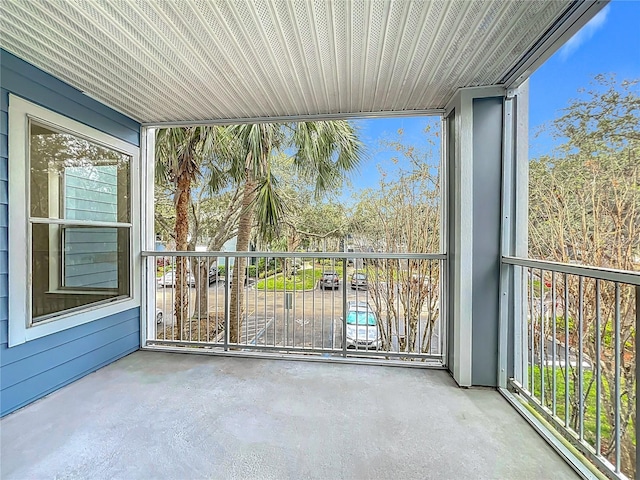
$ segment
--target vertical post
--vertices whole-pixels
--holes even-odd
[[[584,313],[584,276],[579,276],[579,298],[578,321],[578,358],[577,362],[578,366],[578,389],[579,403],[578,407],[579,415],[579,439],[584,441],[584,415],[585,411],[584,400],[584,382],[583,363],[584,351],[583,347]]]
[[[346,319],[347,309],[347,294],[345,281],[347,269],[347,261],[346,257],[342,259],[343,268],[342,291],[342,350],[342,354],[346,359],[347,353],[346,330],[346,325],[347,317]]]
[[[440,306],[438,323],[439,341],[439,350],[441,357],[443,366],[449,369],[448,354],[448,344],[447,340],[449,335],[448,320],[450,318],[449,301],[449,294],[450,290],[448,282],[448,272],[449,264],[448,259],[450,231],[449,204],[449,179],[450,172],[447,160],[448,156],[449,142],[448,120],[446,116],[442,116],[441,121],[441,153],[440,164],[442,181],[441,182],[440,221],[440,240],[439,251],[445,253],[447,258],[443,260],[438,260],[439,274],[439,302]]]
[[[292,307],[292,293],[285,291],[285,346],[288,346],[289,342],[289,329],[290,311]],[[293,332],[293,341],[292,346],[295,347],[295,332]]]
[[[601,369],[601,288],[600,279],[596,278],[595,282],[596,296],[596,313],[595,336],[595,345],[596,356],[595,360],[596,388],[596,439],[595,443],[596,455],[601,456]]]
[[[512,255],[512,240],[511,223],[513,195],[513,170],[514,148],[513,144],[514,134],[514,125],[515,97],[507,98],[504,105],[503,131],[502,192],[501,231],[500,235],[501,245],[501,256]],[[498,386],[503,389],[507,388],[507,383],[510,376],[508,361],[510,337],[509,332],[510,328],[513,324],[514,315],[512,299],[513,295],[513,277],[515,267],[501,262],[500,269],[499,339],[498,348],[499,361]]]
[[[541,269],[540,272],[540,344],[539,348],[540,364],[540,400],[542,405],[546,407],[545,400],[545,372],[544,368],[545,364],[545,354],[545,330],[546,326],[545,321],[545,311],[544,298],[545,270]]]
[[[615,448],[615,472],[620,474],[621,446],[621,400],[620,396],[621,392],[621,357],[622,353],[621,348],[621,329],[620,298],[621,294],[620,289],[620,284],[615,281],[615,313],[614,336],[615,374],[614,378],[615,400],[614,410],[615,414],[614,430]]]
[[[495,387],[499,384],[500,363],[498,354],[499,348],[500,314],[501,247],[502,203],[501,192],[504,148],[503,147],[504,99],[506,91],[501,88],[472,90],[468,113],[469,124],[465,125],[464,105],[461,111],[463,123],[461,133],[463,144],[460,169],[468,169],[466,174],[470,176],[470,190],[463,190],[463,205],[462,222],[466,218],[471,224],[470,231],[463,227],[459,230],[462,235],[470,237],[464,243],[468,245],[457,253],[462,262],[461,274],[466,278],[462,282],[470,299],[466,312],[470,338],[470,353],[471,384]],[[467,154],[467,162],[462,158]],[[464,248],[471,248],[467,253]]]
[[[638,383],[638,378],[640,378],[640,363],[637,357],[637,352],[640,351],[640,342],[638,339],[638,329],[640,326],[640,286],[636,286],[635,291],[636,304],[635,306],[636,310],[635,337],[636,346],[635,344],[636,358],[635,362],[636,376],[636,389],[635,393],[636,403],[636,419],[639,410],[640,400]],[[638,470],[638,460],[640,457],[640,443],[636,440],[636,467]],[[638,476],[638,471],[636,471],[636,476]]]
[[[225,352],[229,350],[229,345],[230,315],[230,301],[229,274],[229,256],[224,256],[225,273],[224,308],[225,327],[224,325],[225,332],[224,335],[224,350]]]
[[[153,197],[154,193],[155,139],[155,129],[147,127],[141,127],[140,136],[141,143],[140,154],[140,162],[139,191],[142,198],[140,211],[141,215],[141,250],[155,250],[154,211],[154,203],[146,200]],[[141,291],[140,345],[144,347],[149,339],[156,339],[156,316],[155,312],[156,306],[156,264],[157,257],[141,257],[143,263],[140,277],[142,281]],[[138,282],[133,278],[130,284],[133,292]],[[136,236],[132,229],[131,246],[135,244]],[[136,268],[132,268],[130,273],[134,274]]]
[[[564,339],[564,383],[565,387],[564,408],[564,423],[565,427],[569,427],[569,381],[569,320],[569,298],[568,275],[565,273],[563,278],[564,282]]]
[[[551,353],[552,361],[552,414],[555,416],[557,412],[556,392],[557,393],[556,376],[557,341],[556,322],[557,315],[556,306],[557,297],[556,299],[556,272],[552,270],[551,273],[551,291],[552,311],[551,315],[552,321],[552,335],[551,339],[552,355]]]
[[[504,103],[502,146],[502,188],[500,226],[501,256],[514,256],[527,257],[527,223],[528,147],[527,143],[528,127],[528,82],[524,82],[519,88],[507,90]],[[513,377],[526,388],[529,388],[528,362],[527,295],[527,277],[525,269],[502,263],[500,270],[500,286],[498,364],[498,386],[506,389],[508,380]]]

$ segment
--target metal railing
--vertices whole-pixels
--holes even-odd
[[[600,470],[611,478],[635,478],[637,453],[636,430],[637,406],[637,344],[636,335],[640,314],[640,273],[509,257],[505,257],[502,264],[513,269],[523,285],[522,321],[515,324],[516,356],[522,361],[514,367],[514,377],[510,379],[510,388],[519,394],[565,438],[569,441]]]
[[[237,354],[243,352],[313,356],[330,360],[338,358],[368,358],[370,362],[409,361],[417,365],[444,366],[446,336],[443,309],[446,305],[445,255],[431,254],[224,252],[167,252],[143,251],[147,301],[146,347],[194,349],[201,353]]]

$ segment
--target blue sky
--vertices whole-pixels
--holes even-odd
[[[543,125],[549,123],[559,115],[570,99],[578,97],[578,89],[589,86],[590,79],[600,73],[615,73],[619,79],[640,79],[640,1],[614,0],[609,4],[533,74],[530,80],[530,157],[553,151],[554,142],[547,134],[535,135]],[[351,177],[352,189],[343,193],[342,200],[347,202],[354,190],[376,186],[379,178],[378,164],[387,170],[392,170],[395,164],[391,160],[392,153],[380,148],[378,139],[383,138],[389,139],[396,138],[398,129],[404,129],[404,142],[425,146],[424,129],[429,121],[439,132],[439,119],[422,117],[361,120],[357,122],[362,140],[367,147],[368,157],[357,174]]]
[[[595,17],[532,75],[530,82],[530,157],[535,157],[551,151],[555,145],[548,135],[534,135],[540,130],[541,126],[550,122],[561,114],[561,110],[566,107],[570,99],[579,98],[578,90],[589,86],[590,79],[600,73],[606,74],[615,73],[618,79],[640,79],[640,1],[626,1],[618,0],[610,3]]]

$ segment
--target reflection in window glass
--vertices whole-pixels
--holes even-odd
[[[30,122],[30,206],[32,230],[31,244],[32,282],[32,322],[42,321],[60,313],[130,295],[130,179],[130,156],[65,132]]]

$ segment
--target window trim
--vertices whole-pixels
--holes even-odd
[[[8,177],[9,229],[8,249],[9,265],[9,299],[8,346],[11,347],[84,324],[140,306],[140,282],[135,281],[140,275],[139,264],[136,260],[140,254],[140,213],[139,178],[140,149],[136,146],[94,128],[25,100],[9,93],[8,124],[8,155],[9,173]],[[130,213],[130,266],[130,297],[115,299],[105,304],[88,305],[79,311],[75,309],[31,325],[31,265],[30,243],[31,227],[28,197],[29,193],[28,161],[29,135],[29,119],[56,127],[78,136],[131,156],[130,173],[130,192],[131,196]]]

